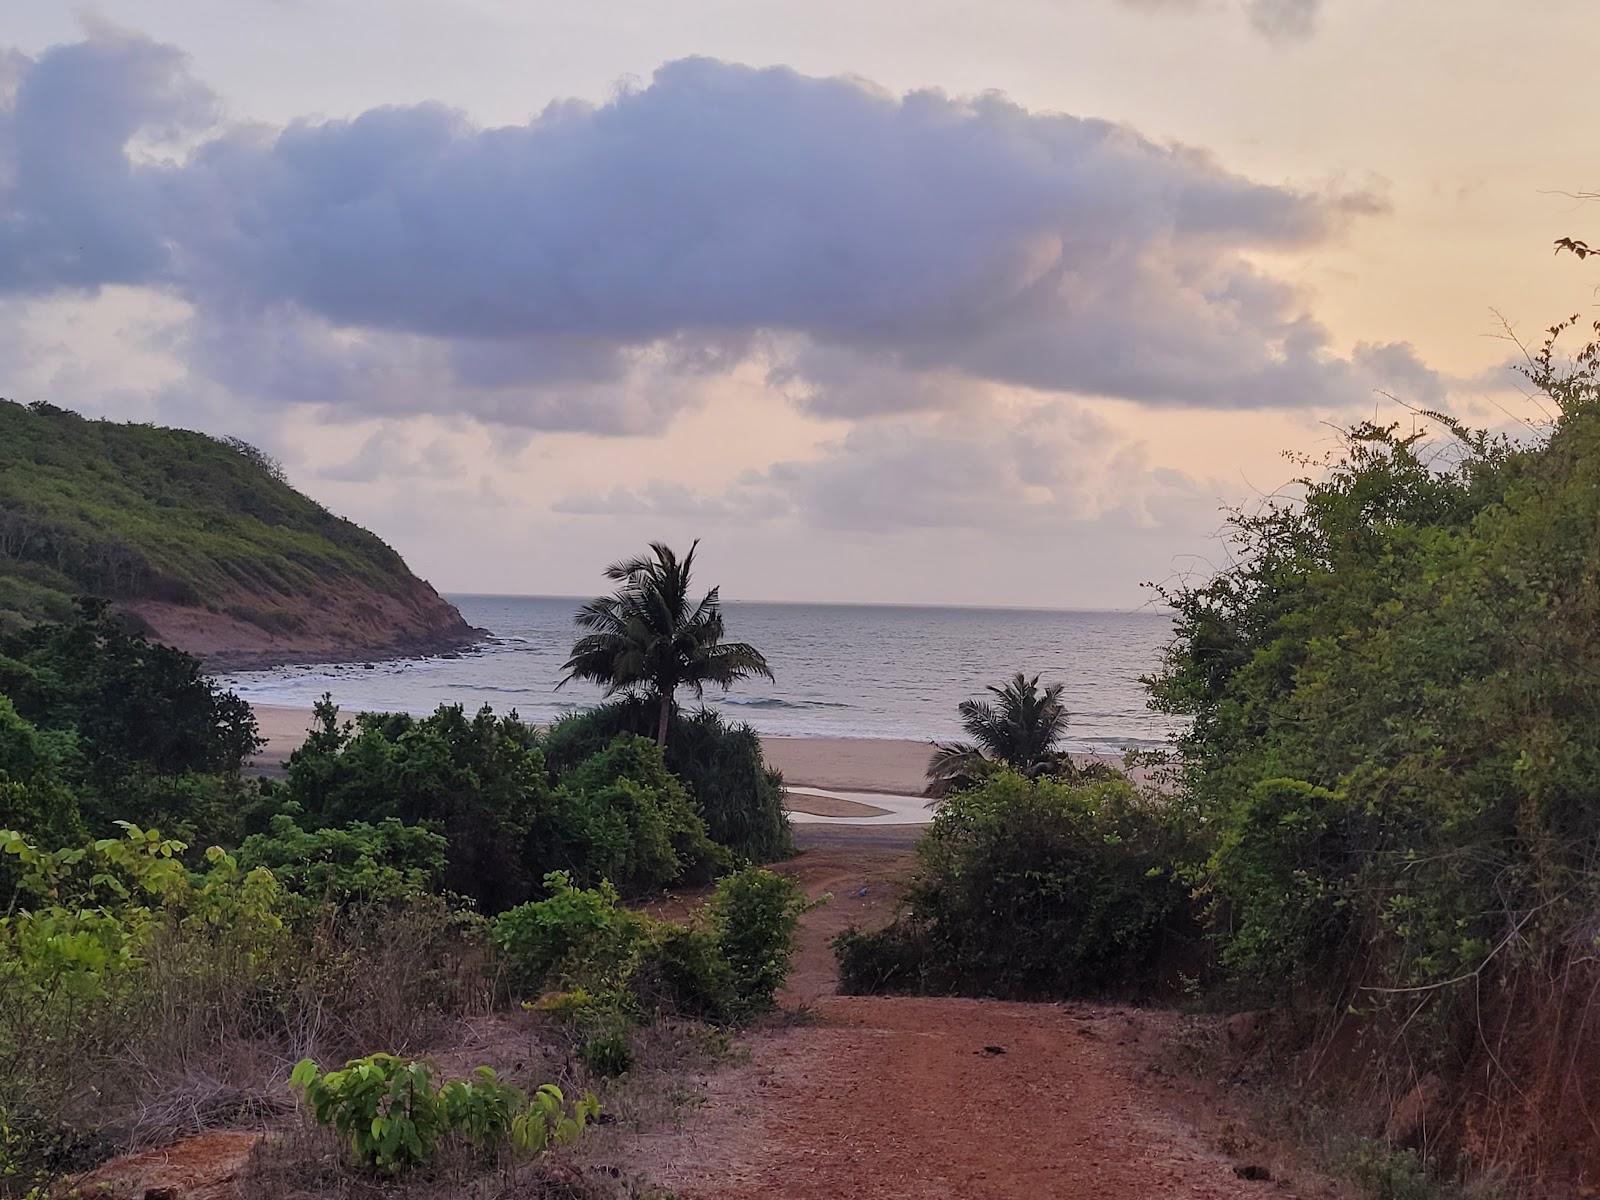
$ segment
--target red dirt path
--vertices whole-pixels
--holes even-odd
[[[656,1177],[677,1195],[725,1200],[838,1200],[844,1196],[910,1200],[1052,1197],[1064,1200],[1155,1198],[1218,1200],[1233,1197],[1303,1194],[1276,1183],[1247,1181],[1236,1175],[1235,1164],[1164,1108],[1117,1035],[1150,1031],[1144,1019],[1111,1009],[1002,1004],[988,1001],[840,997],[819,1004],[824,1023],[774,1034],[754,1048],[751,1065],[713,1081],[707,1110],[726,1114],[691,1140],[691,1154]]]
[[[1157,1065],[1180,1022],[1170,1013],[1095,1005],[1030,1005],[981,1000],[836,996],[828,939],[842,927],[888,920],[911,855],[864,847],[814,849],[784,867],[814,894],[830,892],[833,900],[807,916],[788,1003],[808,1005],[809,1020],[759,1033],[748,1040],[749,1062],[711,1075],[697,1113],[676,1129],[642,1138],[644,1176],[685,1200],[1033,1200],[1228,1200],[1235,1197],[1320,1197],[1336,1194],[1325,1181],[1270,1162],[1271,1181],[1241,1179],[1235,1168],[1262,1163],[1261,1158],[1233,1159],[1218,1147],[1219,1135],[1231,1127],[1196,1081],[1175,1079]]]

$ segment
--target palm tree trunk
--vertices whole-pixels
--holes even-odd
[[[664,749],[666,745],[672,701],[671,693],[662,693],[660,700],[660,706],[656,739],[658,746]]]

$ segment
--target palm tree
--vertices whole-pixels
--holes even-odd
[[[1009,766],[1032,778],[1050,774],[1071,773],[1071,757],[1055,749],[1069,718],[1060,701],[1063,685],[1058,683],[1039,691],[1037,675],[1029,678],[1019,671],[1006,685],[988,687],[996,702],[969,700],[959,704],[962,726],[973,741],[937,743],[928,765],[925,795],[939,801],[969,786],[1000,766]]]
[[[735,682],[756,675],[774,679],[763,655],[750,644],[725,641],[718,588],[712,587],[697,603],[690,600],[689,589],[697,539],[682,560],[665,544],[651,543],[651,553],[608,566],[604,575],[620,585],[612,595],[599,597],[580,607],[575,619],[578,626],[589,631],[575,642],[558,688],[573,679],[585,679],[603,685],[607,695],[635,690],[659,703],[656,740],[664,748],[675,695],[680,687],[689,687],[700,698],[707,684],[719,684],[725,691]]]

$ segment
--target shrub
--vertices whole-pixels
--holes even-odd
[[[288,761],[288,795],[313,823],[328,825],[392,819],[409,825],[431,824],[447,838],[447,862],[442,883],[452,891],[472,898],[485,912],[498,912],[532,896],[537,879],[538,847],[532,836],[541,814],[550,811],[551,797],[533,730],[513,716],[497,717],[486,707],[469,719],[460,706],[445,705],[429,718],[415,719],[403,714],[363,714],[353,726],[339,723],[338,710],[326,696],[316,707],[318,726]]]
[[[585,1066],[595,1074],[604,1078],[615,1078],[624,1074],[632,1067],[634,1058],[631,1040],[626,1029],[615,1029],[610,1032],[586,1039],[580,1046],[579,1055]]]
[[[717,946],[729,966],[740,1005],[749,1012],[772,1008],[777,992],[791,971],[796,928],[807,904],[803,891],[792,879],[761,868],[750,868],[721,880],[709,907]]]
[[[627,1016],[682,1015],[715,1022],[730,1021],[770,1007],[792,959],[795,923],[805,904],[795,884],[771,873],[753,868],[726,879],[710,905],[710,928],[685,927],[622,908],[614,887],[578,888],[561,872],[546,877],[551,896],[501,914],[491,933],[502,972],[513,993],[527,996],[562,988],[538,1002],[540,1008],[578,1024],[589,1034]]]
[[[916,928],[902,920],[881,929],[869,931],[850,926],[831,941],[838,964],[840,993],[850,995],[893,993],[915,993],[928,990],[922,977],[929,956],[926,945]]]
[[[87,836],[76,796],[63,780],[76,745],[72,733],[45,734],[21,716],[7,697],[0,693],[0,827],[26,832],[53,847],[77,844]],[[0,863],[0,895],[6,891],[6,867]]]
[[[279,889],[268,871],[241,871],[229,856],[213,848],[205,872],[191,875],[179,860],[183,844],[128,824],[120,837],[50,851],[15,831],[0,831],[0,853],[11,865],[16,889],[0,921],[0,1062],[0,1133],[7,1168],[25,1176],[67,1165],[61,1148],[93,1143],[98,1129],[126,1117],[130,1099],[179,1056],[198,1057],[201,1039],[213,1039],[218,1025],[244,1016],[263,998],[256,986],[287,958]]]
[[[119,779],[140,770],[163,776],[235,772],[260,745],[252,709],[243,700],[216,687],[193,656],[131,634],[102,601],[83,600],[73,621],[36,625],[0,638],[0,692],[10,697],[20,715],[42,729],[73,732],[81,744],[87,780],[101,790],[112,790]],[[143,819],[141,815],[121,809],[118,815]]]
[[[760,862],[793,855],[792,832],[782,806],[782,776],[766,768],[759,737],[748,724],[730,725],[713,710],[702,708],[692,713],[673,712],[664,760],[668,768],[685,785],[703,815],[709,838],[738,855]],[[547,731],[543,743],[553,783],[605,748],[620,734],[653,736],[656,715],[649,704],[624,697],[560,719]]]
[[[667,763],[701,805],[710,838],[737,854],[758,863],[788,858],[795,853],[792,830],[783,806],[784,787],[781,774],[766,767],[759,735],[749,724],[730,725],[714,710],[702,708],[692,713],[679,715],[668,738]]]
[[[613,987],[626,972],[626,963],[642,931],[643,918],[620,907],[616,890],[606,881],[597,888],[578,888],[564,871],[547,874],[544,883],[550,894],[547,899],[526,903],[501,914],[494,922],[491,935],[504,976],[515,993],[535,994],[560,979],[588,986],[598,983],[602,988]]]
[[[360,901],[393,901],[432,891],[446,869],[446,838],[432,830],[386,817],[375,825],[362,822],[307,831],[299,827],[291,815],[281,814],[269,818],[269,832],[246,837],[236,854],[242,868],[269,868],[282,886],[307,898],[345,904]]]
[[[681,783],[670,773],[660,749],[652,740],[624,733],[563,776],[552,811],[559,817],[550,834],[568,844],[572,875],[587,883],[607,879],[626,895],[636,895],[675,881],[699,882],[709,879],[727,857],[708,837],[704,823]]]
[[[846,985],[1023,997],[1053,997],[1148,991],[1156,985],[1165,954],[1191,937],[1190,890],[1179,875],[1188,842],[1180,811],[1147,803],[1123,780],[1071,783],[1002,771],[945,802],[918,847],[919,865],[908,892],[909,911],[891,930],[876,934],[847,934],[835,944]]]
[[[540,877],[559,869],[586,886],[609,880],[624,895],[637,895],[673,882],[710,879],[727,855],[709,839],[697,808],[649,739],[620,735],[564,773],[559,787],[552,788],[534,729],[513,716],[497,717],[486,707],[469,719],[459,706],[442,706],[433,716],[419,720],[400,714],[363,714],[353,726],[339,723],[337,708],[326,698],[317,706],[318,726],[289,760],[286,799],[304,814],[296,824],[380,823],[385,820],[433,827],[447,839],[443,887],[474,899],[485,912],[497,913],[534,897]]]
[[[1298,780],[1274,779],[1256,784],[1233,811],[1206,866],[1205,879],[1214,927],[1229,930],[1222,946],[1221,962],[1237,975],[1258,983],[1303,984],[1338,960],[1335,952],[1350,930],[1354,884],[1365,854],[1367,822],[1343,795]]]
[[[1374,1200],[1438,1200],[1442,1192],[1430,1175],[1425,1162],[1412,1150],[1395,1148],[1371,1139],[1361,1139],[1346,1155],[1340,1165]]]
[[[291,1085],[304,1093],[317,1123],[332,1126],[347,1137],[355,1160],[389,1175],[431,1162],[445,1138],[456,1135],[477,1150],[488,1151],[507,1141],[516,1151],[537,1153],[575,1139],[599,1109],[594,1096],[587,1095],[569,1110],[558,1087],[543,1084],[531,1101],[520,1090],[500,1082],[491,1068],[479,1067],[468,1080],[453,1080],[435,1089],[432,1072],[425,1064],[385,1053],[350,1061],[342,1070],[323,1073],[313,1059],[303,1059],[291,1074]]]
[[[649,938],[641,945],[629,975],[629,992],[635,1004],[646,1014],[671,1013],[714,1022],[728,1021],[742,1011],[736,976],[714,935],[704,930],[658,922],[653,924]]]

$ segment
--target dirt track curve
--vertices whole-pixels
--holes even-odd
[[[1223,1200],[1234,1197],[1335,1195],[1325,1182],[1272,1162],[1266,1181],[1241,1177],[1263,1169],[1262,1157],[1224,1154],[1218,1134],[1233,1128],[1193,1080],[1175,1079],[1158,1064],[1178,1021],[1172,1014],[1098,1005],[1034,1005],[963,999],[851,997],[835,996],[828,940],[840,927],[886,921],[910,856],[881,846],[842,848],[823,843],[788,867],[815,894],[830,892],[833,900],[809,914],[789,1001],[810,1008],[804,1021],[753,1036],[747,1063],[711,1076],[699,1114],[651,1146],[649,1176],[683,1200],[1012,1200]]]

